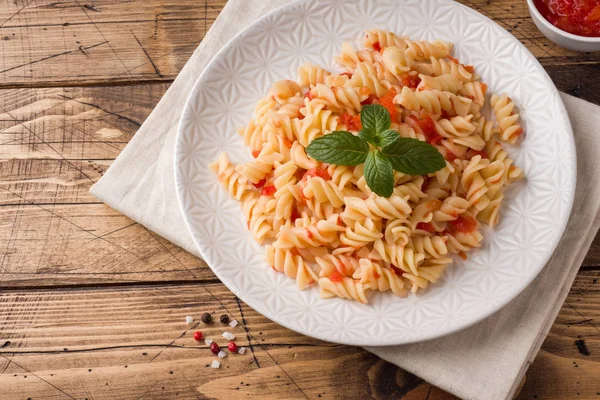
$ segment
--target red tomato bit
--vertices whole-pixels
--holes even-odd
[[[253,183],[253,184],[256,188],[260,188],[263,187],[266,181],[266,179],[263,179],[256,183]]]
[[[437,145],[442,141],[443,137],[438,134],[435,127],[435,124],[431,117],[426,117],[418,121],[418,125],[421,129],[422,132],[425,136],[427,142],[433,145]]]
[[[390,265],[391,269],[395,274],[395,275],[402,276],[404,273],[404,271],[394,265]]]
[[[261,192],[261,195],[268,196],[273,196],[276,191],[276,190],[275,186],[271,185],[263,187],[263,188]]]
[[[369,95],[367,99],[363,100],[361,103],[361,105],[365,105],[372,104],[378,100],[377,96],[373,95]]]
[[[290,218],[291,221],[294,222],[295,222],[296,219],[300,218],[300,214],[299,212],[295,207],[292,211]]]
[[[416,229],[423,230],[431,233],[435,233],[436,232],[434,227],[431,223],[427,223],[421,222],[417,224]]]
[[[396,106],[393,102],[394,97],[398,94],[395,88],[391,88],[384,96],[379,97],[379,103],[387,109],[389,113],[392,122],[402,122],[397,120],[398,116],[398,110]]]
[[[260,152],[260,150],[256,150],[252,151],[252,155],[255,159],[256,158],[259,156]]]
[[[349,78],[352,78],[353,74],[352,72],[344,72],[339,75],[345,75]]]
[[[331,177],[326,168],[313,168],[311,169],[306,171],[303,176],[301,180],[306,180],[307,177],[319,177],[325,180],[331,180]]]
[[[329,277],[330,281],[335,282],[341,282],[343,281],[343,277],[342,276],[337,269],[334,269],[330,275]]]
[[[448,223],[448,230],[452,233],[468,233],[473,231],[477,229],[478,223],[476,219],[470,216],[463,215],[459,215],[457,219]]]
[[[373,49],[377,51],[381,51],[381,45],[379,41],[372,43],[372,45]]]
[[[355,131],[359,131],[362,129],[362,125],[360,120],[360,116],[353,116],[348,113],[345,113],[340,116],[340,123],[347,126],[348,130]]]
[[[406,86],[413,90],[414,91],[417,87],[420,84],[421,80],[418,76],[414,75],[404,74],[401,80],[402,86]]]

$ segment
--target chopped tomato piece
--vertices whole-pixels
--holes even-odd
[[[304,97],[310,99],[308,100],[313,100],[314,97],[310,90],[308,91],[307,91]]]
[[[330,180],[331,178],[326,168],[313,168],[311,169],[306,171],[304,174],[302,179],[304,180],[308,177],[319,177],[325,180]]]
[[[446,150],[445,155],[445,159],[450,162],[455,161],[457,157],[457,155],[447,149]]]
[[[421,129],[425,137],[427,142],[433,145],[439,144],[442,140],[444,138],[438,134],[435,128],[435,124],[431,117],[426,117],[418,121],[418,125]]]
[[[271,185],[263,187],[263,188],[261,192],[261,195],[268,196],[273,196],[276,191],[276,190],[275,186]]]
[[[372,45],[373,49],[377,51],[381,51],[381,45],[379,41],[372,43]]]
[[[395,88],[391,88],[384,96],[379,97],[379,103],[388,110],[392,122],[397,122],[398,114],[398,110],[396,106],[393,102],[394,97],[398,94]]]
[[[381,276],[375,269],[373,272],[373,276],[375,279],[379,279]]]
[[[450,232],[455,233],[468,233],[473,231],[477,228],[478,224],[477,220],[470,216],[463,215],[459,215],[457,219],[448,223],[448,228]]]
[[[378,99],[377,96],[373,95],[369,95],[367,99],[363,100],[361,103],[361,105],[365,105],[372,104]]]
[[[260,188],[263,187],[266,181],[266,179],[263,179],[258,182],[253,184],[256,188]]]
[[[483,158],[489,158],[489,157],[485,149],[481,149],[483,150],[472,150],[473,156],[479,155]]]
[[[255,159],[256,158],[259,156],[260,152],[260,150],[256,150],[252,151],[252,155]]]
[[[312,233],[310,229],[306,228],[306,232],[307,236],[309,239],[313,239],[314,238],[314,234]]]
[[[461,259],[466,260],[467,258],[467,254],[463,251],[461,251],[457,254],[459,255]]]
[[[291,221],[294,222],[295,222],[296,219],[300,218],[301,215],[300,214],[296,208],[295,207],[292,211],[290,218]]]
[[[406,75],[403,75],[401,80],[402,86],[406,86],[413,90],[415,90],[419,84],[420,84],[421,80],[418,76],[405,74]]]
[[[466,67],[465,65],[465,71],[466,69],[469,73],[473,74],[475,71],[473,66],[469,65],[467,65]]]
[[[347,126],[349,130],[354,131],[358,131],[362,129],[362,125],[360,120],[360,116],[353,116],[348,113],[345,113],[340,116],[340,123]]]
[[[329,277],[330,281],[335,282],[341,282],[343,281],[343,277],[342,276],[337,270],[338,269],[334,269],[331,273]]]
[[[293,144],[293,142],[286,138],[283,138],[283,142],[286,147],[291,148]]]
[[[344,72],[339,75],[345,75],[349,78],[352,78],[353,74],[352,72]]]
[[[435,233],[436,232],[434,227],[431,223],[427,223],[421,222],[417,224],[416,229],[423,230],[431,233]]]
[[[523,129],[521,128],[519,128],[515,133],[516,136],[520,136],[523,132]]]
[[[393,265],[389,266],[391,267],[392,273],[393,271],[395,275],[402,276],[404,273],[404,271],[397,267]]]
[[[461,64],[460,63],[456,58],[449,56],[446,57],[451,60],[453,62],[457,64]]]
[[[484,83],[481,84],[481,85],[483,93],[485,94],[486,93],[488,89],[488,85]]]

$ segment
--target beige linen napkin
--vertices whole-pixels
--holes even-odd
[[[564,301],[581,263],[600,225],[599,211],[600,205],[600,157],[600,135],[596,135],[595,128],[600,125],[600,107],[563,94],[575,133],[578,156],[578,184],[574,210],[563,238],[548,265],[524,292],[500,311],[479,324],[452,335],[418,344],[390,347],[372,347],[368,350],[442,388],[463,398],[478,400],[511,398],[522,376],[534,358]],[[91,193],[115,209],[194,254],[198,253],[184,225],[176,197],[173,172],[174,146],[179,118],[194,83],[213,56],[234,35],[262,15],[278,6],[285,4],[289,0],[229,0],[225,8],[171,87],[128,145],[98,183],[92,187]]]

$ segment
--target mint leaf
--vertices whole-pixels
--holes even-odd
[[[379,146],[379,144],[377,144],[376,139],[378,137],[375,132],[368,130],[368,131],[363,129],[359,131],[358,136],[371,144],[375,146]]]
[[[370,149],[368,143],[362,139],[346,131],[335,131],[322,137],[315,139],[306,147],[306,151],[309,156],[315,159],[326,163],[347,166],[354,166],[364,162]]]
[[[368,132],[374,136],[388,129],[391,124],[390,114],[386,108],[378,104],[370,104],[363,107],[360,114],[361,122],[364,131]]]
[[[379,138],[380,138],[378,146],[385,147],[390,145],[395,142],[399,137],[400,139],[399,133],[395,131],[390,129],[384,131],[379,134]]]
[[[372,150],[366,157],[364,168],[364,175],[369,188],[379,196],[388,197],[392,194],[394,185],[393,169],[389,159],[379,150]]]
[[[446,165],[445,160],[441,153],[433,146],[425,142],[416,139],[406,138],[399,138],[382,149],[383,154],[388,157],[393,169],[406,174],[415,175],[422,175],[432,173],[441,169]]]

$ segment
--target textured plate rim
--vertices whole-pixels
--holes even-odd
[[[456,2],[452,2],[455,7],[462,8],[469,13],[474,14],[500,29],[504,35],[514,41],[530,55],[535,64],[544,74],[552,91],[558,94],[558,105],[566,118],[564,127],[569,140],[570,153],[573,157],[570,180],[574,183],[568,197],[567,212],[560,223],[559,232],[545,249],[545,253],[538,265],[524,280],[522,285],[500,300],[496,306],[490,308],[476,317],[466,322],[447,329],[440,333],[430,330],[430,334],[424,334],[419,338],[411,338],[389,339],[381,337],[374,337],[372,341],[367,341],[357,338],[347,340],[331,338],[318,331],[312,331],[300,326],[294,326],[265,309],[256,298],[246,295],[226,284],[228,279],[223,277],[217,268],[212,267],[205,249],[198,242],[193,230],[190,219],[186,213],[182,197],[183,188],[180,184],[180,148],[183,142],[181,138],[184,134],[182,122],[191,111],[192,98],[196,97],[202,83],[220,57],[224,53],[257,25],[271,17],[285,12],[296,5],[305,2],[305,0],[293,0],[288,3],[273,9],[251,23],[231,38],[211,59],[195,82],[187,99],[178,125],[174,153],[174,175],[177,201],[189,234],[202,258],[221,282],[239,298],[259,313],[286,328],[310,337],[329,342],[347,345],[360,346],[391,346],[417,343],[444,337],[468,328],[486,319],[499,311],[523,292],[540,273],[546,265],[561,241],[571,215],[575,197],[577,182],[577,161],[575,141],[571,123],[564,103],[555,85],[537,58],[517,39],[505,29],[490,18],[471,8]]]

